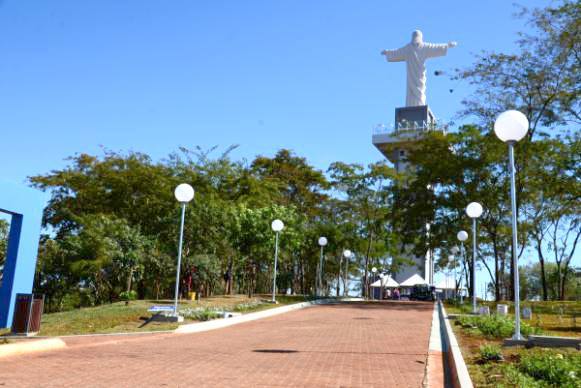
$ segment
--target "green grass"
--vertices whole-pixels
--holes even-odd
[[[581,301],[542,301],[536,302],[522,301],[521,308],[530,307],[533,315],[531,320],[522,320],[523,323],[541,331],[546,335],[577,337],[581,336]],[[471,313],[471,306],[470,301],[465,301],[464,305],[458,305],[446,304],[446,309],[449,314],[467,314]],[[479,301],[478,306],[489,306],[491,314],[496,311],[496,305],[501,303],[509,305],[509,316],[514,318],[514,303],[510,302],[487,302]]]
[[[151,322],[143,327],[138,327],[144,323],[144,318],[149,318],[152,314],[146,310],[153,305],[172,305],[173,301],[137,300],[129,303],[121,302],[94,307],[77,309],[63,312],[43,314],[39,336],[54,336],[125,332],[144,332],[170,330],[177,328],[179,324],[173,323]],[[192,316],[184,323],[190,323],[199,320],[215,319],[218,315],[209,313],[213,311],[234,311],[246,313],[268,309],[277,306],[268,302],[270,295],[257,295],[252,298],[242,295],[233,295],[231,296],[219,296],[204,298],[200,301],[184,301],[179,304],[179,309],[198,309],[203,312]],[[278,306],[302,302],[306,300],[304,296],[277,296]],[[4,335],[10,334],[7,331]]]
[[[503,339],[511,335],[513,314],[506,318],[490,317],[460,316],[453,321],[458,324],[452,324],[452,328],[456,335],[471,377],[476,387],[561,387],[581,388],[581,352],[574,349],[550,349],[538,348],[530,349],[501,347]],[[524,306],[531,307],[533,311],[533,319],[522,323],[530,326],[527,331],[535,332],[542,329],[542,334],[579,337],[579,327],[573,319],[581,309],[581,302],[523,302]],[[472,310],[469,302],[462,306],[446,305],[447,314],[467,314]],[[496,303],[488,302],[491,312],[496,311]],[[498,356],[502,356],[502,360],[498,360]]]

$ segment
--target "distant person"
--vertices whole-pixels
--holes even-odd
[[[395,289],[393,293],[393,297],[395,300],[399,300],[400,298],[400,293],[399,289]]]

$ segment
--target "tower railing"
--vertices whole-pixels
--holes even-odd
[[[402,120],[395,126],[392,124],[387,125],[383,124],[378,124],[373,127],[372,130],[373,135],[385,135],[396,136],[405,134],[435,131],[442,131],[446,134],[447,125],[443,125],[435,121],[430,122],[424,121],[412,121]]]

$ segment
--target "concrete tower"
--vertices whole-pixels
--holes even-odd
[[[394,166],[397,172],[401,174],[414,168],[408,161],[407,157],[410,151],[416,146],[418,141],[429,131],[443,131],[437,127],[434,116],[427,105],[411,107],[396,108],[395,115],[395,128],[391,131],[376,131],[372,136],[372,143]],[[415,264],[403,266],[398,273],[393,276],[396,281],[400,283],[406,280],[413,275],[417,274],[424,278],[428,283],[433,284],[433,255],[431,251],[427,251],[424,257],[413,256],[410,252],[407,257],[412,260]],[[411,246],[406,246],[404,251],[411,252],[413,247]],[[425,233],[429,233],[429,223],[426,227]]]

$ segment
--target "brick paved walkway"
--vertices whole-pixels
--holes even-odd
[[[0,362],[0,386],[15,387],[260,387],[420,387],[423,379],[433,307],[432,303],[408,302],[366,303],[317,306],[269,318],[208,332],[193,334],[164,334],[115,338],[101,337],[70,341],[69,349],[4,359]]]

